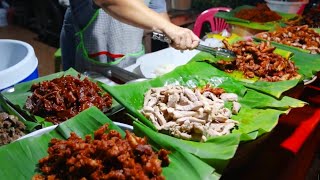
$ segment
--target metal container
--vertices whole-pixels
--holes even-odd
[[[171,0],[171,8],[177,10],[189,10],[191,8],[192,0]]]

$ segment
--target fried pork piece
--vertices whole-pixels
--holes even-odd
[[[292,26],[296,26],[307,25],[312,28],[320,28],[320,5],[317,6],[312,8],[308,11],[304,11],[304,14],[301,16],[296,17],[298,18],[291,19],[287,22],[285,23]]]
[[[15,140],[26,134],[24,132],[26,129],[25,125],[20,121],[18,119],[16,116],[10,115],[4,112],[1,112],[0,115],[0,146],[3,145],[7,144]]]
[[[282,17],[275,12],[271,10],[270,9],[265,3],[260,3],[256,5],[258,6],[257,7],[250,9],[243,9],[236,13],[235,16],[236,17],[242,19],[248,20],[254,22],[265,22],[276,21],[282,19]]]
[[[95,180],[118,179],[122,180],[129,179],[141,179],[145,180],[149,179],[158,180],[166,179],[161,175],[162,171],[162,167],[168,166],[169,162],[168,155],[168,151],[162,149],[157,153],[153,151],[151,147],[147,142],[146,138],[141,138],[136,136],[128,131],[126,131],[126,136],[123,140],[117,131],[111,130],[107,135],[105,132],[108,128],[107,124],[98,129],[94,134],[94,139],[92,140],[90,135],[86,136],[85,140],[79,137],[75,133],[71,133],[71,137],[65,140],[52,139],[48,151],[48,156],[39,161],[39,168],[42,174],[38,174],[33,177],[33,180],[43,180],[47,179],[58,180],[69,180],[88,179]]]
[[[170,85],[164,87],[152,88],[145,93],[144,102],[144,106],[141,113],[149,119],[154,124],[156,128],[178,138],[196,141],[205,141],[211,137],[229,134],[234,127],[239,123],[231,119],[232,114],[237,114],[242,106],[238,102],[238,96],[233,93],[225,93],[223,89],[219,88],[213,88],[208,85],[202,88],[190,89],[186,87],[174,85]],[[225,102],[232,102],[233,106],[232,111],[224,107]]]
[[[31,90],[33,92],[32,96],[28,97],[25,107],[33,114],[43,117],[48,121],[57,124],[62,122],[76,115],[82,111],[92,106],[96,106],[97,107],[104,112],[105,112],[111,107],[112,103],[112,98],[109,94],[102,91],[100,87],[95,83],[91,82],[87,77],[82,80],[78,77],[78,79],[70,75],[67,75],[62,77],[54,79],[50,81],[46,81],[38,83],[32,85]]]
[[[236,58],[233,62],[220,60],[217,64],[220,68],[227,72],[231,72],[235,70],[242,71],[247,78],[253,78],[256,76],[260,78],[260,80],[273,82],[278,81],[295,79],[300,77],[297,71],[297,68],[291,60],[287,59],[280,55],[274,53],[275,47],[271,46],[269,42],[263,42],[259,44],[255,44],[251,41],[240,41],[231,45],[225,40],[222,40],[226,48],[232,51],[236,54]]]
[[[303,26],[289,26],[284,28],[280,28],[275,31],[271,32],[265,32],[260,34],[259,37],[260,38],[270,41],[275,41],[275,42],[283,44],[300,48],[310,51],[311,54],[320,54],[320,34],[314,31],[314,29],[309,28],[307,24]]]

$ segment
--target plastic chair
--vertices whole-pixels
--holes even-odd
[[[225,29],[229,30],[229,26],[225,21],[224,19],[214,17],[216,13],[217,13],[220,11],[225,11],[229,12],[231,9],[232,8],[220,7],[216,7],[214,8],[213,8],[206,10],[199,15],[196,20],[195,23],[193,30],[194,33],[199,37],[200,37],[202,28],[204,23],[207,22],[209,22],[211,27],[211,31],[219,33],[220,32],[224,29]]]
[[[302,15],[304,10],[306,6],[306,4],[303,4],[303,6],[302,4],[297,12],[297,14]]]

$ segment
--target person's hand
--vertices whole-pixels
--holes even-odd
[[[175,25],[171,25],[173,26],[167,26],[169,27],[165,28],[163,33],[165,33],[172,41],[171,46],[176,49],[181,50],[185,50],[189,49],[189,50],[193,49],[198,46],[200,41],[198,37],[189,29],[180,27]]]

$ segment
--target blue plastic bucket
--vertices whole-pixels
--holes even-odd
[[[31,45],[21,41],[15,40],[4,39],[0,39],[0,91],[10,87],[18,83],[32,80],[38,78],[38,60],[36,57],[34,50]]]

